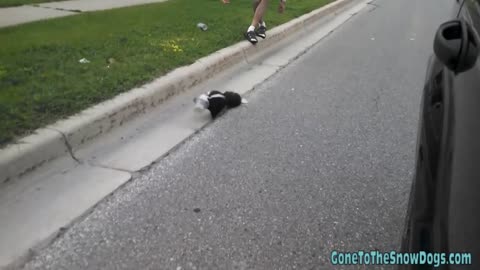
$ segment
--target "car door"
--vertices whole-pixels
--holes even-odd
[[[479,0],[456,1],[454,16],[459,18],[464,22],[452,21],[440,27],[434,45],[435,53],[429,61],[422,103],[422,108],[418,132],[417,167],[410,197],[409,210],[402,250],[409,252],[427,251],[448,252],[472,252],[474,258],[478,258],[478,233],[480,228],[478,220],[480,200],[479,188],[480,178],[480,163],[476,155],[480,149],[480,67],[474,62],[478,57],[477,45],[480,17]],[[471,65],[464,65],[462,69],[458,63],[468,63],[457,59],[470,60]],[[456,269],[454,265],[444,265],[438,269]],[[452,29],[468,29],[467,34]],[[452,48],[462,49],[462,54]],[[469,45],[466,51],[464,45]]]
[[[446,72],[444,85],[449,89],[447,93],[449,97],[445,107],[443,144],[438,173],[441,186],[437,189],[436,200],[436,211],[439,215],[435,217],[435,249],[443,249],[446,245],[449,252],[471,252],[474,265],[471,269],[479,269],[480,247],[480,140],[480,64],[478,60],[472,68],[461,73],[455,74],[450,71]],[[479,41],[480,25],[480,0],[465,0],[459,14],[460,18],[466,21],[471,27],[471,34],[475,36],[475,42]],[[458,268],[451,265],[450,269]]]

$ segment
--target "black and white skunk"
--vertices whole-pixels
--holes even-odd
[[[210,112],[213,119],[226,108],[233,108],[247,102],[237,93],[228,91],[223,93],[219,91],[214,90],[200,96],[194,99],[195,105],[196,103],[196,108],[201,109],[208,109]]]

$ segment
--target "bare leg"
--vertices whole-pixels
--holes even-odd
[[[253,6],[254,8],[254,16],[251,25],[256,27],[257,25],[258,27],[259,22],[262,22],[263,17],[267,9],[268,4],[268,0],[254,0]]]
[[[253,0],[253,8],[254,16],[256,11],[256,10],[261,1],[262,0]],[[263,20],[263,18],[262,18],[259,20],[260,24]],[[259,25],[253,25],[256,27]]]

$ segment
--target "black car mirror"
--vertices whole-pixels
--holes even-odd
[[[437,31],[434,43],[434,51],[437,58],[449,69],[456,73],[460,73],[469,70],[475,65],[478,55],[478,42],[476,37],[473,33],[470,25],[463,20],[452,20],[441,25]]]

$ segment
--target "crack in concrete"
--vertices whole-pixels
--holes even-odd
[[[48,129],[57,132],[62,136],[63,140],[71,158],[77,162],[77,163],[81,164],[83,163],[80,159],[76,157],[74,153],[73,148],[70,143],[67,137],[62,131],[52,128],[46,128]]]
[[[55,10],[69,12],[78,13],[82,13],[82,10],[73,9],[69,9],[57,8],[45,6],[35,5],[31,5],[29,6],[40,8]]]
[[[134,172],[129,170],[119,168],[106,165],[101,164],[97,162],[91,161],[86,161],[85,163],[90,166],[100,168],[112,170],[124,172],[128,173],[132,175],[136,172]]]
[[[244,58],[245,62],[249,65],[251,64],[248,59],[245,51],[246,50],[242,50],[242,51]]]
[[[372,12],[379,8],[381,6],[372,2],[375,2],[373,1],[369,2],[366,4],[374,7],[372,9],[368,10],[368,13]]]
[[[64,142],[70,156],[73,160],[79,164],[85,164],[94,167],[113,170],[123,172],[130,173],[128,174],[133,175],[135,172],[124,169],[109,166],[100,164],[100,163],[89,160],[83,160],[77,157],[76,156],[70,143],[66,135],[61,131],[54,128],[52,128],[48,127],[49,130],[57,132],[62,136]]]

